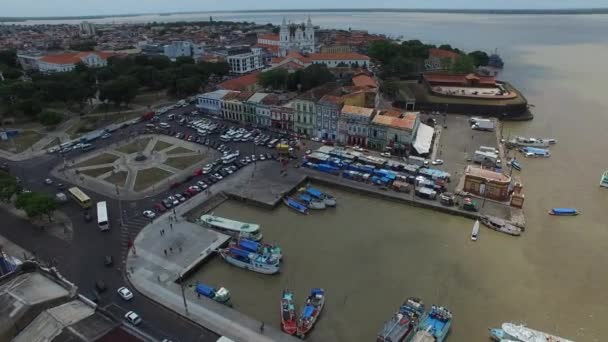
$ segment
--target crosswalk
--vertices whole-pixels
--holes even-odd
[[[137,235],[145,226],[151,222],[151,220],[142,216],[138,216],[136,217],[128,218],[124,223],[121,230],[121,258],[123,265],[126,263],[126,258],[130,248]]]

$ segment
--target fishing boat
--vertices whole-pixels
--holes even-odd
[[[308,208],[304,205],[294,199],[290,197],[286,197],[283,199],[283,203],[287,206],[302,214],[308,214]]]
[[[604,172],[600,180],[600,186],[603,187],[608,187],[608,170]]]
[[[324,289],[320,288],[313,288],[311,292],[306,301],[301,314],[298,320],[297,329],[297,336],[304,338],[309,331],[312,329],[322,310],[325,302],[325,294]]]
[[[516,170],[520,171],[522,170],[522,166],[521,165],[516,159],[512,159],[510,163],[511,167]]]
[[[476,220],[473,226],[471,234],[471,239],[472,241],[476,241],[478,239],[480,223],[479,224],[479,220]]]
[[[520,236],[522,232],[522,229],[504,220],[493,216],[484,215],[480,217],[481,223],[491,229],[507,234],[515,236]]]
[[[385,324],[377,336],[377,342],[406,342],[410,341],[414,334],[422,316],[424,313],[424,305],[421,299],[410,297],[403,303],[398,312],[395,313]]]
[[[452,313],[448,309],[441,306],[437,306],[433,305],[430,310],[427,314],[422,320],[418,327],[418,331],[425,332],[433,336],[436,342],[443,342],[451,326],[452,318]],[[425,335],[423,333],[421,336]]]
[[[222,286],[218,289],[208,286],[204,284],[198,283],[195,288],[195,292],[198,294],[206,297],[223,304],[227,303],[230,299],[230,292]]]
[[[526,157],[531,157],[535,158],[540,157],[548,158],[551,155],[549,150],[548,149],[544,149],[531,147],[521,147],[520,150]]]
[[[279,272],[280,266],[279,260],[271,256],[258,254],[234,247],[228,247],[230,248],[220,249],[219,253],[224,260],[231,264],[241,268],[264,274],[274,274]]]
[[[549,211],[549,215],[560,216],[575,216],[579,214],[580,213],[577,209],[573,208],[553,208]]]
[[[503,323],[501,328],[497,328],[489,329],[490,335],[491,338],[496,341],[506,341],[529,342],[573,342],[573,341],[553,335],[532,329],[524,326],[511,323]]]
[[[225,234],[238,238],[244,238],[256,241],[261,240],[263,236],[261,233],[259,224],[246,223],[208,214],[200,216],[199,224],[213,229]]]
[[[336,201],[334,197],[328,194],[326,194],[313,187],[307,187],[306,192],[307,193],[314,198],[324,201],[325,205],[331,207],[337,206],[336,205]]]
[[[286,333],[290,335],[294,335],[297,330],[297,321],[295,311],[295,306],[294,302],[293,293],[286,288],[283,292],[281,300],[281,324],[282,330]]]
[[[326,207],[325,202],[314,198],[309,195],[305,193],[300,193],[302,194],[299,194],[297,199],[302,203],[304,204],[310,209],[318,210],[327,208]]]
[[[274,257],[278,259],[282,259],[282,252],[281,248],[277,245],[273,245],[271,244],[258,242],[251,240],[241,238],[241,239],[234,240],[231,242],[231,246],[248,251],[264,255],[269,255]]]
[[[509,140],[509,143],[517,146],[526,147],[548,147],[551,145],[556,144],[556,139],[546,139],[526,137],[520,137],[518,136],[513,139]]]

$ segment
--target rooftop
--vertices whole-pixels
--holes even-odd
[[[113,55],[112,53],[93,51],[86,52],[72,53],[67,53],[52,55],[47,55],[40,58],[40,61],[56,64],[75,64],[82,61],[82,59],[92,54],[98,55],[101,59],[106,60]]]
[[[222,89],[235,90],[242,90],[257,83],[258,76],[261,72],[257,71],[256,72],[250,73],[246,75],[223,82],[217,86]]]
[[[441,49],[435,48],[433,48],[429,50],[429,57],[444,58],[449,58],[454,59],[458,57],[459,55],[458,53],[448,50]]]
[[[232,91],[231,90],[221,89],[215,91],[197,95],[198,97],[202,97],[212,99],[218,100],[223,99],[224,95],[225,96]]]
[[[342,113],[361,116],[370,117],[373,115],[375,109],[362,107],[346,105],[342,108]]]
[[[418,113],[407,113],[400,117],[396,117],[384,115],[376,115],[372,121],[375,124],[386,126],[399,129],[412,130],[414,129],[415,125],[418,115]]]
[[[346,52],[344,53],[316,53],[312,54],[307,58],[310,60],[363,60],[367,61],[371,58],[362,54],[351,52]]]
[[[255,94],[251,96],[248,100],[248,102],[253,103],[261,103],[261,102],[265,97],[269,95],[268,93],[255,93]]]
[[[265,34],[260,36],[259,35],[258,39],[272,40],[279,41],[280,38],[278,34]]]
[[[481,169],[483,168],[468,165],[464,173],[468,176],[483,178],[489,181],[497,182],[506,183],[510,182],[511,178],[504,174],[496,172],[486,169]]]
[[[352,79],[353,84],[358,87],[371,87],[375,88],[378,86],[376,81],[374,78],[364,74],[355,75]]]
[[[443,73],[424,73],[423,76],[427,82],[436,83],[468,84],[471,83],[486,85],[496,85],[496,78],[492,76],[483,76],[472,74],[465,74],[455,75]]]
[[[330,95],[326,95],[322,97],[319,102],[323,104],[329,104],[340,105],[344,103],[344,100],[339,96]]]

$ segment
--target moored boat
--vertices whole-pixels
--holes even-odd
[[[491,338],[496,341],[506,341],[529,342],[573,342],[573,341],[523,326],[511,323],[503,323],[501,328],[497,328],[489,329],[490,335]]]
[[[491,229],[507,234],[515,236],[520,236],[522,232],[522,229],[502,219],[492,216],[484,215],[480,217],[481,223]]]
[[[280,266],[279,260],[273,257],[259,254],[233,247],[223,249],[219,249],[219,253],[224,260],[231,264],[241,268],[264,274],[274,274],[279,272]]]
[[[608,170],[604,172],[600,180],[600,186],[603,187],[608,187]]]
[[[540,157],[548,158],[551,155],[549,150],[548,149],[544,149],[531,147],[521,147],[520,150],[526,157],[531,157],[535,158]]]
[[[395,313],[384,325],[377,336],[377,342],[406,342],[410,341],[414,334],[421,318],[424,313],[424,305],[421,299],[410,297],[403,303],[398,312]]]
[[[283,203],[287,206],[302,214],[308,214],[308,208],[304,205],[294,199],[290,197],[286,197],[283,199]]]
[[[297,330],[297,321],[295,311],[295,306],[294,302],[293,293],[286,288],[283,292],[281,300],[281,324],[282,330],[286,333],[290,335],[294,335]]]
[[[473,226],[471,234],[471,239],[472,241],[476,241],[478,238],[480,225],[479,220],[476,220]]]
[[[246,223],[221,217],[207,214],[200,216],[199,224],[217,230],[225,234],[238,238],[244,238],[256,241],[261,240],[263,236],[261,233],[259,224]]]
[[[521,163],[519,163],[516,159],[512,159],[510,164],[512,168],[516,170],[521,171],[522,169]]]
[[[326,206],[333,207],[337,205],[336,201],[334,197],[328,194],[326,194],[313,187],[309,187],[306,189],[306,193],[307,193],[314,198],[321,200],[325,203]]]
[[[226,289],[222,287],[216,288],[211,287],[204,284],[198,283],[195,288],[195,292],[200,295],[202,295],[215,301],[223,304],[227,303],[230,299],[230,292]]]
[[[426,332],[431,335],[435,338],[436,342],[443,342],[446,336],[450,329],[452,320],[452,313],[448,309],[441,306],[437,306],[433,305],[430,310],[427,314],[421,321],[417,329],[422,332]]]
[[[307,194],[303,193],[302,193],[298,195],[298,200],[304,204],[310,209],[320,210],[321,209],[325,209],[326,207],[325,202],[314,198]]]
[[[320,288],[313,288],[310,294],[307,298],[301,314],[298,320],[297,329],[297,336],[304,338],[310,331],[313,327],[321,312],[324,306],[325,300],[325,294],[324,289]]]
[[[575,216],[577,215],[581,213],[576,209],[574,208],[552,208],[549,212],[550,215],[559,216]]]
[[[263,255],[269,255],[274,257],[279,260],[282,259],[282,250],[278,245],[274,245],[266,243],[257,242],[252,240],[245,239],[237,239],[232,242],[231,245],[233,247],[239,248],[247,251],[257,253]]]
[[[513,139],[509,140],[509,143],[519,146],[524,147],[548,147],[548,146],[556,143],[556,139],[546,139],[527,137],[516,137]]]

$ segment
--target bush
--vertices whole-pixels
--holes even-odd
[[[38,119],[40,123],[46,126],[53,126],[59,124],[63,119],[63,115],[59,113],[51,111],[45,111],[38,114]]]

